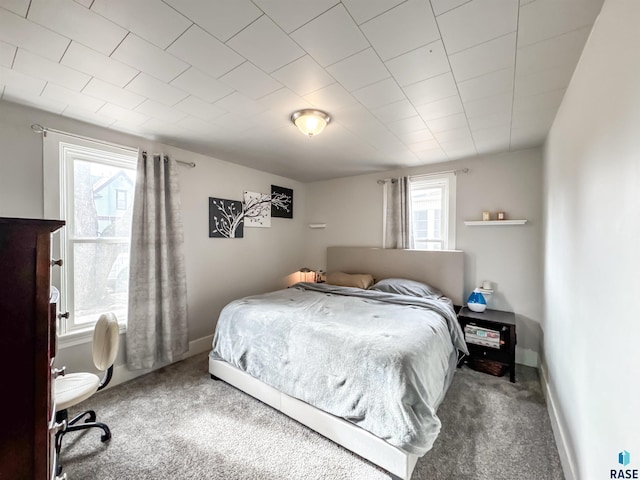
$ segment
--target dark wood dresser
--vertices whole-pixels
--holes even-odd
[[[52,367],[56,349],[56,310],[51,293],[50,274],[52,265],[57,264],[51,260],[51,234],[63,226],[63,221],[51,220],[0,218],[0,360],[5,369],[4,377],[2,426],[0,430],[0,479],[28,479],[47,480],[56,478],[56,461],[53,446],[56,427],[54,423],[55,408],[52,396],[52,380],[57,373]]]

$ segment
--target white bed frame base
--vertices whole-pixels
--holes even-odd
[[[283,413],[327,438],[379,466],[401,479],[409,480],[419,457],[403,451],[368,432],[338,417],[333,416],[306,403],[281,392],[223,361],[216,360],[209,358],[209,372],[216,377],[235,387]]]

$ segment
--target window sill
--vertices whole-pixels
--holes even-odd
[[[63,349],[92,342],[94,329],[94,325],[90,327],[80,330],[78,330],[57,336],[57,343],[59,348]],[[126,324],[119,324],[119,333],[122,334],[126,332]]]

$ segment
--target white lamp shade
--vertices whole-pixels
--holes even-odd
[[[330,120],[329,115],[322,111],[309,109],[310,110],[301,110],[293,113],[291,119],[301,132],[309,137],[317,135],[322,132]]]

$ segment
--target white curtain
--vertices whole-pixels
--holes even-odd
[[[409,177],[400,177],[387,180],[384,188],[385,202],[384,248],[401,249],[405,249],[412,248],[413,241],[411,227],[411,204],[409,184]]]
[[[129,300],[126,340],[127,366],[131,369],[151,368],[159,361],[173,362],[188,350],[188,332],[185,265],[183,251],[184,238],[180,208],[179,188],[176,162],[166,156],[141,152],[139,158],[134,200],[130,263]]]

